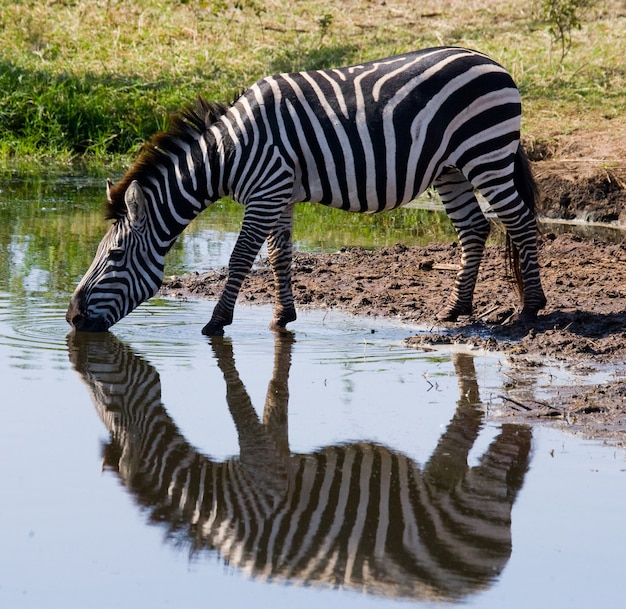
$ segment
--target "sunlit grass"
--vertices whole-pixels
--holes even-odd
[[[582,29],[573,33],[572,49],[562,62],[549,37],[547,24],[538,22],[531,1],[447,2],[398,0],[382,3],[365,0],[284,2],[276,0],[202,1],[163,2],[155,0],[107,1],[0,2],[0,160],[26,159],[66,164],[77,159],[96,165],[128,163],[142,142],[166,124],[168,114],[199,95],[228,102],[241,90],[266,73],[328,67],[362,61],[427,46],[446,44],[474,47],[491,55],[511,71],[524,96],[524,136],[544,140],[618,116],[626,110],[624,55],[626,50],[626,17],[621,2],[605,0],[585,16]]]
[[[448,242],[455,239],[455,233],[452,224],[444,212],[411,208],[402,208],[394,211],[371,215],[355,214],[311,204],[297,205],[294,223],[294,240],[305,240],[308,249],[337,249],[347,244],[364,247],[372,248],[389,246],[399,242],[409,245],[425,245],[433,241]]]

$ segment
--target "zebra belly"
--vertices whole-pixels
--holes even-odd
[[[311,191],[311,195],[307,198],[308,202],[317,203],[330,207],[356,213],[369,213],[369,214],[392,210],[407,204],[421,194],[427,187],[410,196],[401,198],[395,197],[390,199],[386,198],[382,199],[375,192],[365,199],[361,198],[356,190],[349,191],[347,196],[341,194],[329,197],[319,183],[312,185]]]

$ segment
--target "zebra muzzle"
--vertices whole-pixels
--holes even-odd
[[[82,298],[73,296],[70,302],[66,315],[66,320],[76,331],[89,332],[103,332],[109,329],[110,324],[102,317],[90,317],[85,312],[82,302]]]

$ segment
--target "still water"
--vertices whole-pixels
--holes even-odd
[[[531,427],[498,420],[496,414],[511,372],[504,357],[492,354],[441,351],[425,353],[404,349],[402,340],[421,329],[330,312],[302,312],[292,334],[275,335],[267,329],[272,313],[268,307],[237,307],[236,322],[222,339],[206,339],[199,332],[209,317],[213,303],[152,300],[102,336],[71,335],[63,317],[70,291],[100,234],[96,184],[72,179],[64,186],[57,181],[0,192],[0,374],[3,424],[0,428],[0,476],[3,488],[0,528],[0,606],[14,608],[237,607],[420,607],[623,607],[626,542],[623,509],[626,499],[626,453],[541,426]],[[180,241],[170,273],[223,264],[232,242],[233,219],[208,220]],[[555,372],[549,381],[576,382]]]

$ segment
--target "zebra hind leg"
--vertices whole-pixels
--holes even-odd
[[[507,232],[507,237],[512,245],[512,259],[511,263],[518,283],[518,289],[522,302],[522,309],[517,318],[523,321],[532,321],[536,319],[538,312],[546,306],[547,301],[541,283],[537,247],[537,230],[536,221],[533,214],[525,213],[518,223],[512,223],[507,216],[499,216]]]
[[[529,164],[521,148],[518,147],[513,163],[502,171],[500,180],[495,179],[493,173],[485,178],[485,183],[481,185],[480,174],[474,182],[475,186],[487,200],[495,213],[504,226],[511,244],[511,261],[522,303],[522,309],[517,318],[524,321],[531,321],[536,319],[538,312],[546,306],[546,298],[541,284],[537,243],[537,224],[535,212],[536,187]]]
[[[291,273],[292,263],[292,241],[293,205],[289,205],[285,210],[268,238],[268,255],[274,278],[275,294],[275,313],[269,328],[277,330],[284,329],[288,323],[296,320],[297,316],[293,298]]]
[[[473,295],[486,240],[490,231],[490,225],[479,205],[472,186],[466,178],[457,170],[453,168],[446,168],[434,182],[433,184],[439,194],[447,214],[450,218],[458,235],[462,251],[461,266],[457,274],[452,292],[447,305],[437,314],[437,319],[441,321],[456,321],[459,316],[472,314]]]

